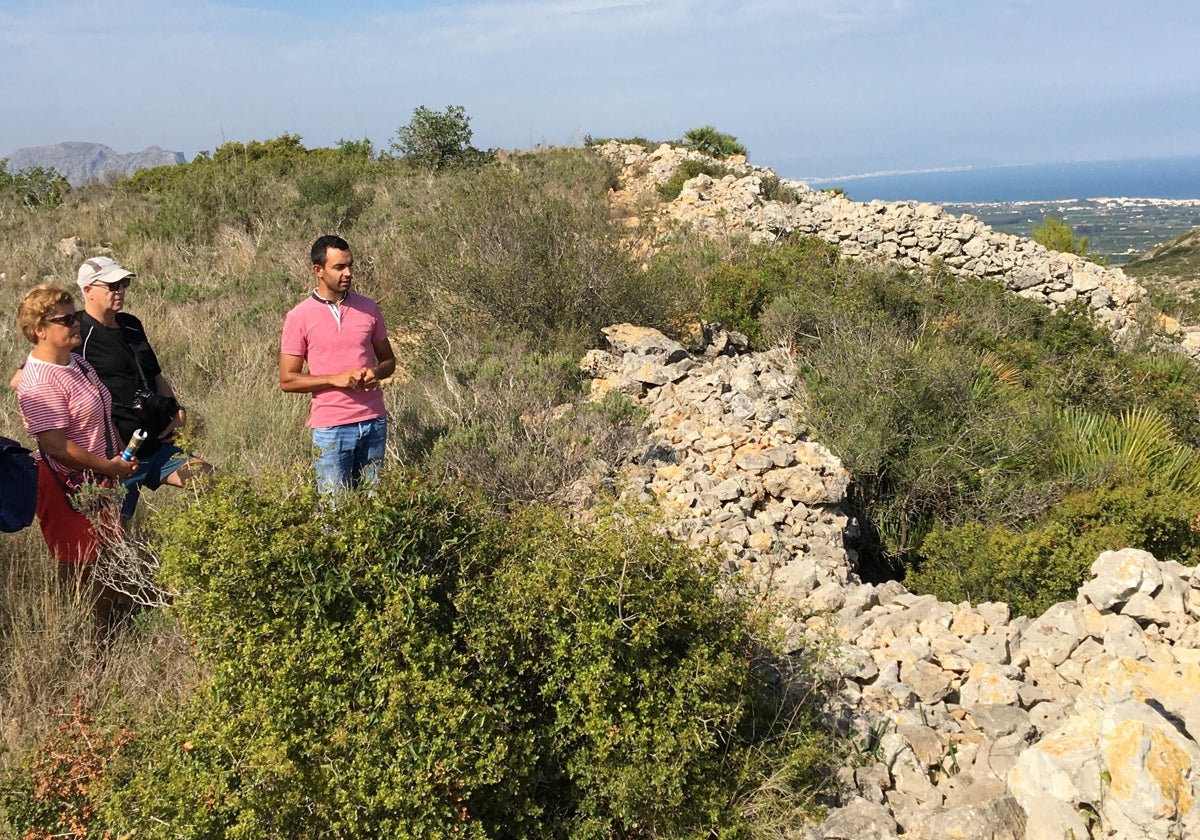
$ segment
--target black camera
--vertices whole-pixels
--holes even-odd
[[[139,389],[135,393],[131,407],[142,419],[158,421],[164,427],[178,411],[178,404],[174,397],[162,395],[156,392],[143,389]]]

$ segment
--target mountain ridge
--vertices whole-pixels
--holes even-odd
[[[79,141],[66,141],[54,144],[16,149],[7,158],[7,170],[13,173],[31,167],[53,168],[65,177],[73,188],[90,182],[101,180],[110,175],[129,175],[141,169],[185,163],[184,153],[151,146],[138,152],[121,154],[104,144]]]

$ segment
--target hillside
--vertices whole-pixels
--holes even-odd
[[[1138,279],[1149,291],[1157,307],[1182,321],[1195,324],[1200,322],[1200,228],[1195,228],[1156,246],[1146,253],[1132,260],[1123,267],[1127,274]]]
[[[1200,228],[1195,228],[1168,241],[1156,246],[1149,251],[1127,263],[1124,268],[1127,274],[1137,277],[1152,277],[1164,280],[1172,280],[1185,282],[1200,281]]]
[[[187,836],[404,836],[527,836],[1024,837],[1026,824],[1054,837],[1169,836],[1200,824],[1193,653],[1200,634],[1200,427],[1197,367],[1152,333],[1156,313],[1126,273],[1053,251],[929,204],[856,202],[784,179],[738,155],[719,159],[673,144],[603,143],[594,148],[475,155],[441,166],[374,156],[369,148],[307,149],[289,136],[74,192],[53,208],[0,200],[0,292],[8,310],[43,277],[71,286],[81,256],[109,252],[138,273],[127,294],[189,416],[186,445],[216,465],[223,480],[208,493],[149,492],[131,551],[150,568],[161,558],[172,604],[142,615],[97,659],[78,611],[52,597],[47,552],[34,530],[0,543],[9,584],[0,593],[0,704],[5,710],[0,799],[15,837],[60,812],[29,807],[28,790],[50,791],[117,835],[183,825]],[[277,386],[282,314],[312,289],[306,254],[315,232],[340,231],[354,247],[356,287],[380,301],[406,374],[383,388],[391,423],[386,484],[342,512],[315,507],[306,401]],[[15,367],[29,347],[11,321],[0,326],[0,361]],[[94,788],[43,783],[85,766]],[[11,400],[0,404],[0,426],[15,437],[21,421]]]

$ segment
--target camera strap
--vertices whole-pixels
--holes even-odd
[[[119,322],[116,326],[118,343],[128,352],[136,369],[141,389],[147,391],[156,391],[147,378],[141,365],[139,356],[136,350],[125,337],[124,329]],[[89,324],[87,336],[84,341],[82,357],[86,359],[86,350],[87,344],[96,328],[95,324]],[[116,403],[127,409],[133,409],[132,405],[124,403]]]
[[[73,492],[68,489],[66,481],[59,474],[54,461],[47,456],[39,441],[38,450],[42,460],[46,465],[51,475],[69,500]],[[97,393],[103,406],[103,386],[93,368],[86,361],[76,362],[85,379],[97,389]],[[115,448],[110,417],[104,416],[105,442],[105,457],[111,459],[115,453]],[[81,481],[87,481],[90,477],[94,477],[94,473],[90,470],[77,471],[82,477]],[[73,471],[68,468],[68,479]]]
[[[121,342],[131,354],[134,363],[137,369],[139,378],[141,379],[143,389],[150,391],[154,391],[155,389],[148,380],[140,363],[140,359],[136,350],[128,341],[124,335],[123,329],[118,326],[122,330],[120,337]]]

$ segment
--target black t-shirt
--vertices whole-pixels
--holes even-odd
[[[92,365],[112,396],[112,416],[124,446],[142,421],[132,407],[136,392],[143,388],[155,391],[155,379],[162,372],[140,320],[131,314],[120,312],[116,314],[117,327],[107,327],[83,311],[81,317],[81,346],[76,352]],[[157,451],[161,443],[154,434],[139,449],[138,457],[145,457]]]

